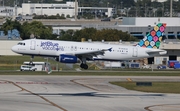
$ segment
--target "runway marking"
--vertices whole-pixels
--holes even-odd
[[[132,79],[131,78],[127,78],[127,82],[128,81],[132,82]]]
[[[11,81],[4,81],[10,83],[23,90],[30,93],[31,94],[39,97],[45,101],[51,104],[51,105],[56,107],[64,111],[68,111],[64,108],[63,108],[60,106],[51,101],[40,95],[32,92],[22,87]]]
[[[8,82],[2,81],[4,82],[0,82],[0,84],[9,84],[9,82]]]
[[[54,83],[42,82],[15,82],[13,83],[20,84],[57,84],[59,83]],[[0,84],[12,84],[6,81],[2,81],[4,82],[0,82]]]
[[[17,84],[50,84],[47,82],[14,82]]]
[[[89,86],[82,84],[78,82],[75,81],[78,80],[85,80],[83,79],[75,79],[73,80],[69,80],[74,83],[82,86],[96,91],[101,91],[99,90],[98,90]]]

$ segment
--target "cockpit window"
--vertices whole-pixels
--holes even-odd
[[[18,45],[25,45],[25,43],[19,42]]]
[[[23,43],[18,43],[18,45],[21,45]]]

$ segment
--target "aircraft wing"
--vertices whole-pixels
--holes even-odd
[[[97,57],[98,55],[102,55],[106,52],[104,51],[110,51],[111,53],[112,49],[113,48],[108,48],[110,49],[104,49],[95,51],[81,52],[75,53],[75,57],[76,56],[80,58],[83,57],[91,59],[94,57]]]

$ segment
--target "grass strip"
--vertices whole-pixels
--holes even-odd
[[[133,90],[145,92],[161,93],[173,93],[180,94],[180,90],[179,85],[180,87],[180,82],[152,82],[152,86],[136,86],[136,82],[109,82],[112,84],[120,86],[125,88],[129,90]]]
[[[70,75],[68,76],[72,75],[89,76],[93,75],[94,76],[180,76],[180,73],[176,71],[172,72],[174,71],[161,71],[163,72],[157,71],[152,71],[154,72],[148,71],[88,71],[90,70],[86,71],[74,71],[68,70],[70,71],[58,71],[60,72],[56,71],[53,72],[49,75]],[[0,71],[0,75],[48,75],[47,72],[43,71],[34,71],[36,72],[30,71],[21,71],[23,72],[19,71]]]

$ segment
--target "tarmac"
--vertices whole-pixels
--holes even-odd
[[[151,77],[144,76],[139,77],[135,76],[78,76],[54,76],[50,75],[44,76],[30,76],[24,75],[26,76],[18,75],[0,75],[0,111],[180,111],[180,94],[172,94],[154,93],[150,93],[128,90],[124,88],[110,84],[109,85],[109,81],[173,81],[180,82],[180,77],[155,77],[151,76]]]

